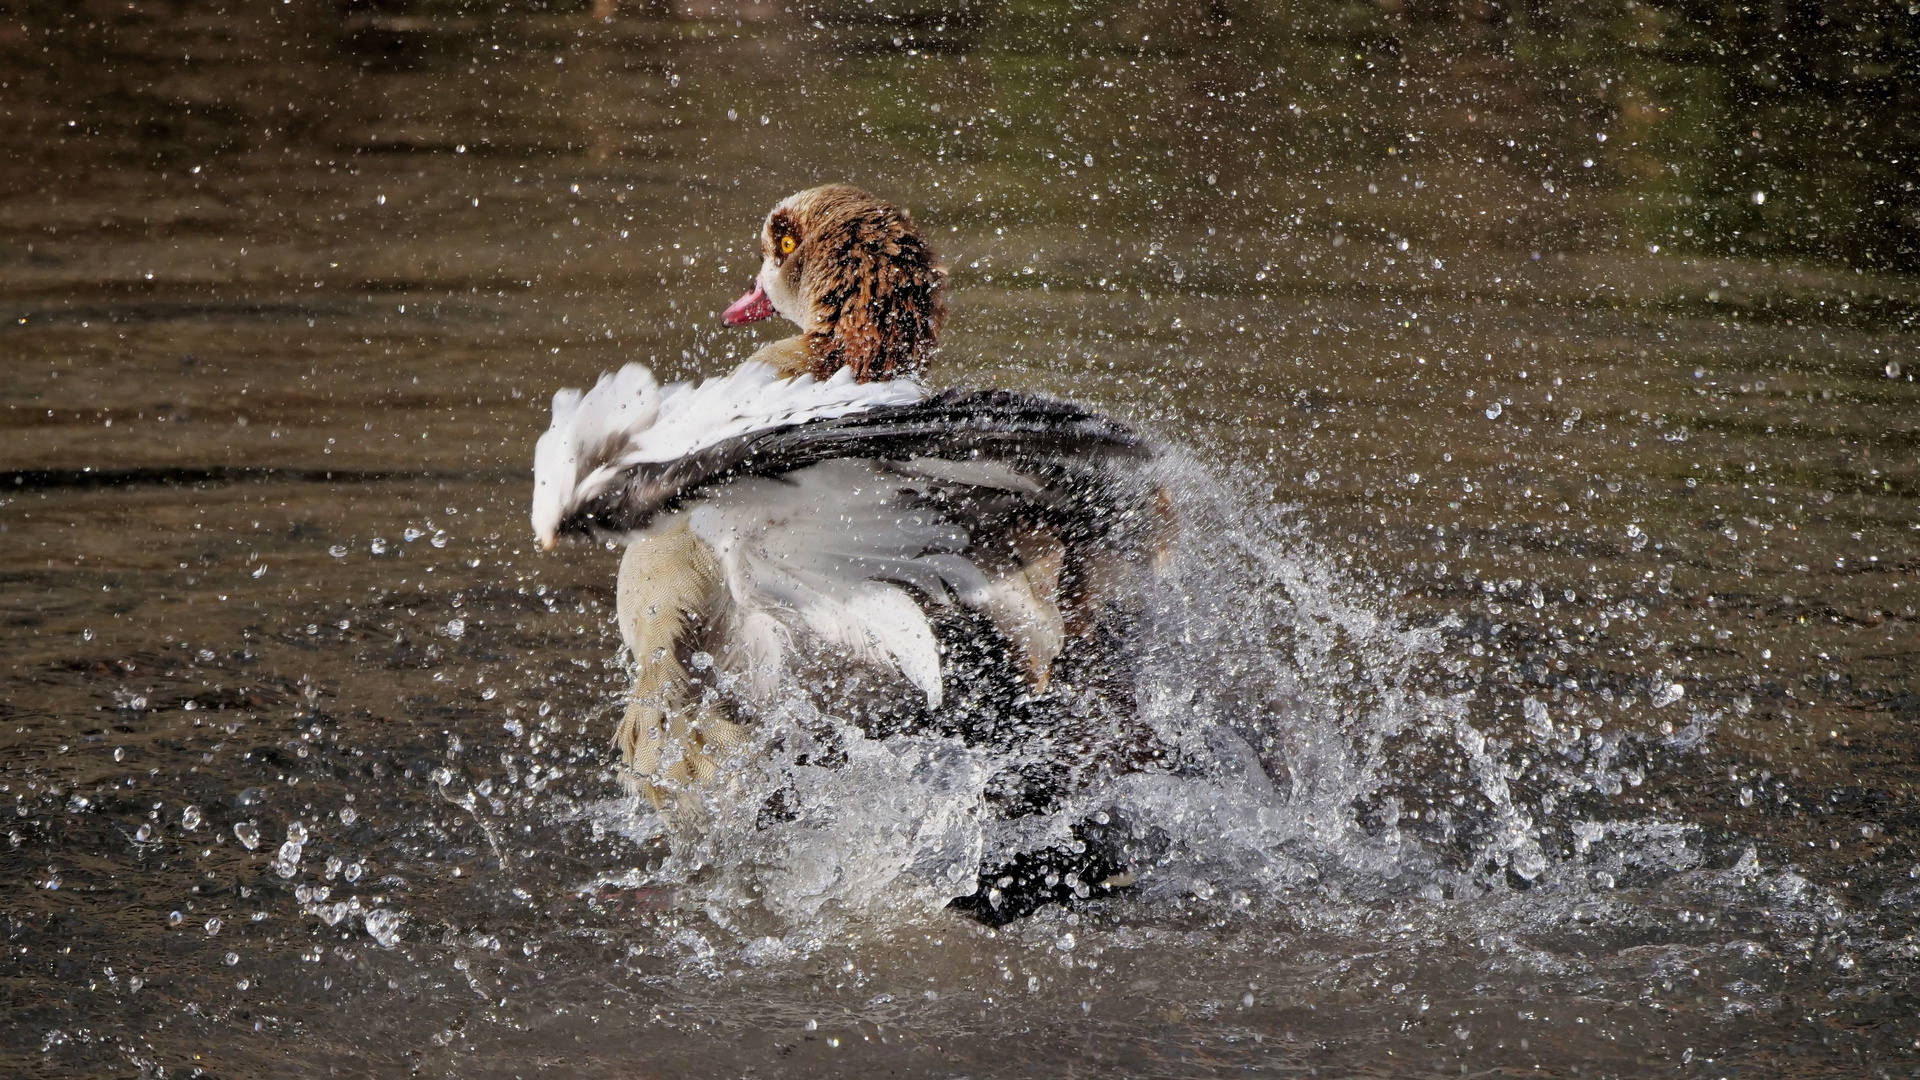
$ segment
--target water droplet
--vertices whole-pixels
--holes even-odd
[[[1496,401],[1489,404],[1485,411],[1486,417],[1490,420],[1496,419],[1503,413],[1503,407],[1500,402]]]
[[[328,554],[335,558],[343,558],[348,554],[348,548],[344,545],[336,544],[328,547]]]
[[[363,866],[359,863],[355,863],[347,866],[343,873],[344,878],[350,883],[358,881],[362,876],[364,871]]]
[[[223,962],[226,966],[237,966],[240,959],[238,953],[231,951],[224,953]]]
[[[466,629],[466,622],[462,619],[456,618],[449,621],[446,625],[446,632],[448,636],[457,639],[463,637]]]
[[[116,747],[113,752],[113,758],[116,762],[123,761],[125,757],[125,750],[121,747]]]
[[[1554,731],[1547,705],[1538,699],[1529,697],[1522,702],[1523,711],[1530,733],[1543,742],[1552,737]]]
[[[211,937],[217,935],[224,924],[222,919],[216,916],[207,919],[204,925],[206,934]]]
[[[338,813],[339,819],[343,825],[350,826],[354,824],[357,819],[357,812],[351,807],[344,807]]]
[[[405,917],[404,913],[385,909],[376,909],[366,913],[363,918],[365,929],[381,946],[390,948],[398,942]]]
[[[369,545],[371,553],[375,555],[382,555],[386,553],[388,546],[387,541],[383,538],[374,538]]]
[[[259,831],[251,821],[236,823],[233,830],[236,837],[249,851],[257,849],[260,841]]]
[[[277,851],[272,867],[277,875],[283,879],[291,879],[298,871],[298,867],[302,854],[302,845],[289,839],[281,845]]]
[[[202,817],[200,809],[196,806],[188,806],[183,810],[181,824],[186,831],[195,831],[201,823]]]
[[[410,543],[426,535],[424,530],[411,526],[407,526],[403,531],[403,537],[405,541]]]
[[[168,925],[177,927],[183,923],[184,919],[182,912],[175,910],[168,915]]]

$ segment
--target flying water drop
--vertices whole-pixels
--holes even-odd
[[[376,909],[366,913],[364,917],[365,930],[383,947],[390,948],[398,943],[405,913],[386,909]]]

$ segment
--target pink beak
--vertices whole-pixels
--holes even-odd
[[[775,311],[767,294],[757,277],[753,288],[724,311],[722,317],[724,323],[729,326],[737,326],[762,320],[774,315]]]

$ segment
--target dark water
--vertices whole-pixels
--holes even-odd
[[[0,1058],[8,1075],[867,1075],[1908,1075],[1920,1066],[1915,631],[1920,502],[1913,321],[1920,308],[1914,12],[1895,4],[1379,4],[1244,5],[572,7],[249,4],[12,5],[0,23],[0,342],[7,371],[0,463],[5,823]],[[751,275],[755,222],[779,196],[844,178],[911,205],[954,269],[953,321],[934,382],[1014,384],[1096,402],[1161,437],[1186,518],[1149,704],[1168,725],[1235,730],[1265,766],[1131,793],[1178,843],[1138,894],[989,930],[853,873],[897,810],[879,776],[822,779],[840,823],[784,844],[673,854],[619,796],[606,743],[625,681],[611,620],[613,553],[585,546],[537,557],[526,526],[529,460],[552,391],[634,358],[676,377],[722,370],[756,341],[714,319]],[[845,874],[824,890],[794,884],[796,866]]]

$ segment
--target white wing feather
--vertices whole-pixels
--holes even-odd
[[[541,546],[552,548],[562,519],[582,501],[582,483],[607,459],[624,451],[634,433],[651,427],[659,414],[662,396],[656,380],[644,365],[628,364],[614,374],[603,374],[591,390],[562,389],[553,396],[551,425],[536,444],[531,522]]]
[[[636,436],[632,448],[614,467],[670,461],[738,435],[820,419],[830,419],[882,406],[918,403],[927,393],[917,381],[905,378],[865,383],[857,382],[850,367],[843,367],[823,382],[808,376],[785,380],[769,365],[749,361],[727,376],[705,380],[699,384],[676,383],[664,388],[659,418],[648,430]]]
[[[965,531],[903,503],[899,478],[864,460],[833,460],[775,478],[747,478],[709,491],[687,513],[691,530],[715,550],[734,606],[746,618],[767,614],[795,622],[825,642],[848,651],[857,662],[895,667],[937,707],[943,698],[938,643],[922,607],[901,583],[911,584],[935,603],[950,602],[949,589],[966,601],[985,592],[985,578],[973,564],[957,554],[969,543]]]
[[[914,403],[925,397],[924,387],[909,378],[860,384],[845,367],[823,382],[807,376],[786,380],[770,365],[749,360],[729,375],[660,387],[644,364],[628,364],[615,373],[602,376],[590,391],[562,390],[554,396],[552,424],[536,445],[532,525],[542,547],[553,547],[561,523],[571,512],[612,486],[625,471],[637,464],[671,461],[736,436],[814,420],[835,418],[882,406]]]

